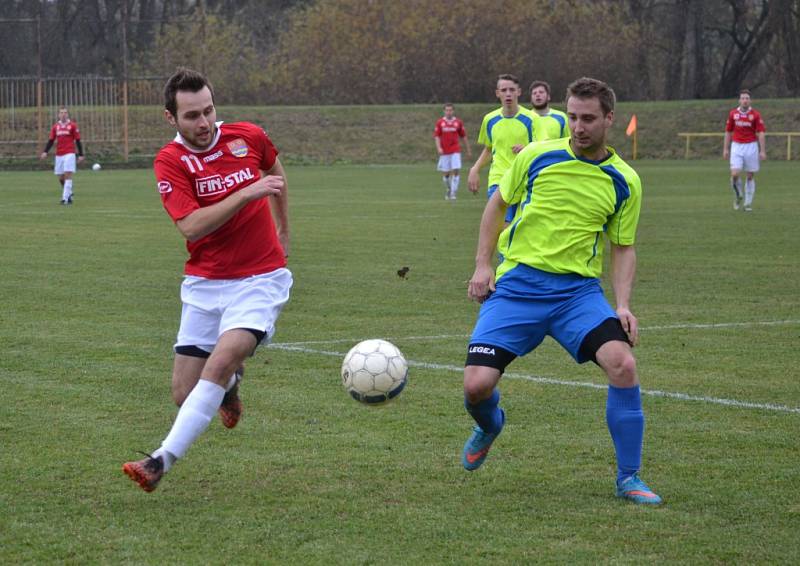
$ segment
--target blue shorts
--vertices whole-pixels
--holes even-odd
[[[608,318],[618,318],[606,299],[598,279],[585,277],[575,274],[555,274],[542,271],[520,263],[500,278],[496,285],[496,291],[482,304],[469,344],[494,345],[505,349],[518,356],[523,356],[537,347],[547,335],[555,339],[580,364],[589,360],[579,355],[580,347],[586,335]]]
[[[506,213],[505,222],[510,223],[513,219],[516,214],[518,204],[514,204],[509,206]],[[487,199],[490,199],[492,195],[500,186],[496,184],[488,187],[487,192]]]

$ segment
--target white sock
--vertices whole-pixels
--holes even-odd
[[[171,430],[162,443],[161,449],[167,451],[176,458],[183,457],[190,446],[206,429],[221,405],[225,392],[224,388],[210,381],[200,379],[187,397],[180,409]]]
[[[745,193],[744,206],[747,207],[751,206],[754,197],[755,189],[755,179],[750,179],[745,182]]]
[[[460,177],[458,174],[451,176],[451,181],[450,192],[451,196],[455,197],[459,187]]]
[[[73,183],[71,179],[65,180],[63,188],[62,196],[62,200],[68,200],[73,195],[72,188],[72,183]]]
[[[238,381],[237,373],[233,373],[230,378],[228,382],[225,387],[225,392],[227,392],[231,390],[236,384],[239,380]]]

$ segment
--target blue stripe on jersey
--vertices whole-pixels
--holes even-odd
[[[564,130],[566,125],[566,121],[562,115],[550,113],[549,116],[557,121],[560,125],[560,136],[564,138]]]
[[[528,171],[528,181],[526,187],[526,196],[524,200],[521,204],[521,210],[531,202],[534,182],[542,170],[549,166],[575,159],[565,150],[556,150],[541,154],[532,161]],[[507,249],[510,249],[516,228],[522,217],[520,214],[510,230]]]
[[[627,200],[630,196],[630,187],[622,174],[611,165],[600,167],[602,171],[611,177],[616,193],[615,214],[619,210],[625,200]]]
[[[515,118],[523,123],[527,130],[528,134],[528,141],[529,143],[533,141],[533,122],[531,118],[522,114],[518,114]]]
[[[492,130],[494,125],[498,122],[503,119],[503,115],[499,115],[492,118],[488,121],[486,130],[487,132],[487,136],[490,142],[493,142],[492,135]]]

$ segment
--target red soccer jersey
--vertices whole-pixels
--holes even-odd
[[[167,213],[176,222],[197,210],[217,203],[260,179],[260,170],[270,170],[276,162],[278,152],[264,131],[254,124],[243,122],[227,124],[219,123],[216,141],[206,151],[196,152],[184,146],[179,137],[162,148],[156,157],[154,167],[158,190]],[[286,265],[284,253],[278,238],[267,198],[261,198],[248,203],[223,225],[211,233],[187,245],[190,256],[185,266],[185,274],[214,279],[232,279],[270,272]]]
[[[733,132],[732,141],[739,143],[749,143],[757,141],[756,132],[765,132],[765,126],[759,112],[751,108],[746,112],[741,112],[738,107],[730,111],[726,126],[726,132]]]
[[[58,121],[52,126],[49,139],[56,142],[56,156],[61,156],[66,154],[75,153],[75,141],[80,140],[80,133],[76,122],[70,120],[64,124]]]
[[[436,124],[434,132],[434,136],[439,138],[443,153],[446,155],[460,152],[459,137],[466,137],[466,132],[464,128],[463,123],[460,119],[456,118],[449,120],[440,117]]]

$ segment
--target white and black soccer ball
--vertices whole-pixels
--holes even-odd
[[[397,347],[388,341],[377,339],[369,339],[356,344],[345,356],[341,370],[342,383],[347,392],[356,400],[363,403],[373,405],[387,402],[397,397],[402,391],[407,383],[408,373],[408,365],[406,359]]]
[[[95,171],[100,171],[101,169],[101,165],[98,163],[94,163],[92,166],[92,170]]]

